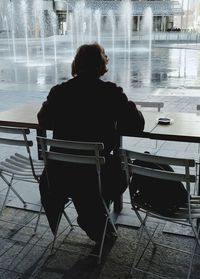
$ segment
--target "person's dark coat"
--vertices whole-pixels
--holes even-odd
[[[51,90],[38,115],[39,124],[44,128],[53,130],[53,138],[80,141],[95,141],[104,143],[104,155],[106,159],[106,163],[102,171],[103,189],[106,199],[113,199],[120,194],[126,189],[125,176],[120,167],[120,159],[110,153],[119,147],[119,130],[121,134],[135,135],[142,132],[144,128],[144,119],[141,113],[133,102],[128,100],[121,87],[117,87],[113,82],[106,82],[94,77],[82,75],[71,79],[59,85],[54,86]],[[55,232],[55,220],[58,212],[64,205],[68,197],[72,197],[79,216],[78,219],[80,225],[89,235],[95,226],[95,219],[98,220],[98,225],[101,226],[101,218],[97,216],[102,214],[102,224],[104,219],[100,203],[97,202],[98,196],[95,185],[97,182],[93,171],[87,168],[73,169],[73,166],[65,163],[65,165],[59,163],[52,166],[51,174],[52,186],[51,193],[47,194],[46,180],[45,171],[42,177],[40,187],[42,202],[48,218],[52,231]],[[93,212],[97,212],[95,217],[93,220]],[[89,228],[91,223],[93,228]]]

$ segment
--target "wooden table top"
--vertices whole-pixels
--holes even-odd
[[[39,128],[39,126],[37,118],[37,114],[41,106],[41,104],[35,103],[24,104],[20,106],[4,111],[0,112],[0,125],[7,126],[21,127],[34,128]]]
[[[38,124],[37,115],[38,112],[41,107],[42,104],[38,103],[27,103],[29,104],[24,104],[20,106],[4,111],[0,112],[0,125],[6,126],[15,126],[22,127],[35,128],[39,128]],[[157,112],[145,112],[145,118],[149,121],[146,121],[145,126],[144,132],[149,132],[154,128],[156,123],[155,119],[161,114]]]
[[[157,124],[151,132],[150,134],[150,138],[157,139],[169,140],[174,141],[197,142],[200,142],[200,114],[198,113],[170,112],[172,113],[168,113],[165,115],[171,119],[172,119],[172,123],[169,125],[165,125]]]
[[[148,137],[154,139],[173,140],[177,141],[196,142],[200,142],[200,113],[169,112],[145,111],[142,111],[145,119],[145,126],[143,136]],[[4,111],[0,112],[0,125],[4,126],[25,127],[29,128],[38,129],[39,127],[37,116],[38,111],[41,107],[41,103],[29,103]],[[162,125],[158,124],[158,117],[169,117],[174,121],[169,125]]]

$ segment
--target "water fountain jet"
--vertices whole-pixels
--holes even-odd
[[[101,43],[101,12],[98,8],[98,10],[96,10],[94,15],[97,31],[97,39],[98,43]]]
[[[147,7],[144,12],[141,28],[142,34],[147,41],[148,45],[148,49],[150,53],[151,52],[152,46],[152,38],[153,22],[153,16],[152,9],[149,7]]]
[[[115,50],[115,35],[116,29],[115,18],[114,14],[112,10],[109,10],[108,13],[108,18],[111,26],[112,42],[112,51],[114,54]]]
[[[29,50],[28,35],[28,28],[27,13],[27,5],[25,0],[22,0],[21,3],[21,10],[23,15],[24,27],[25,41],[26,51],[27,67],[29,64]]]
[[[131,40],[132,24],[133,21],[132,16],[132,4],[130,0],[126,0],[122,2],[121,7],[121,17],[123,29],[124,35],[124,49],[130,53],[131,47]]]

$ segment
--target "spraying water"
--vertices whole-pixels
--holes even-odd
[[[9,7],[8,5],[11,21],[11,26],[12,38],[13,52],[14,62],[16,62],[16,48],[15,37],[14,22],[14,15],[13,2],[9,3]]]
[[[96,41],[112,51],[113,58],[118,51],[122,52],[126,55],[130,56],[131,52],[137,49],[131,45],[133,25],[133,3],[129,0],[125,0],[118,2],[119,10],[117,14],[112,10],[102,10],[98,7],[89,7],[89,1],[75,1],[72,9],[67,10],[66,19],[66,34],[59,36],[58,17],[54,9],[44,12],[43,0],[28,1],[20,0],[19,2],[21,5],[14,1],[10,2],[5,1],[1,4],[1,18],[7,18],[6,29],[10,31],[7,35],[7,42],[12,39],[12,46],[13,58],[15,62],[24,63],[24,59],[19,59],[20,57],[16,57],[16,52],[20,53],[24,46],[26,50],[26,61],[29,67],[37,65],[35,58],[40,61],[38,63],[46,66],[53,58],[55,65],[61,54],[63,55],[63,42],[65,42],[66,54],[64,58],[70,60],[73,56],[75,51],[81,44],[88,43],[92,43]],[[152,34],[152,12],[149,7],[145,12],[143,18],[143,31],[144,35],[140,37],[148,42],[148,47],[144,51],[151,50]],[[53,49],[53,57],[47,56],[49,48]],[[52,36],[52,41],[47,37]],[[50,19],[49,24],[45,24]],[[17,24],[19,20],[21,24]],[[8,38],[10,34],[10,39]]]
[[[101,12],[98,8],[98,10],[96,10],[94,16],[97,29],[97,39],[98,43],[101,43]]]
[[[56,64],[57,62],[57,42],[56,38],[57,32],[57,20],[56,16],[54,12],[51,12],[51,21],[53,33],[53,37],[54,49],[54,60]]]
[[[4,18],[4,20],[6,28],[7,40],[9,53],[9,55],[11,51],[10,46],[10,40],[9,29],[7,17],[6,15]]]
[[[42,50],[42,54],[43,64],[45,61],[45,28],[44,24],[43,7],[43,1],[37,0],[34,2],[35,20],[36,28],[38,29],[36,33],[40,38]]]
[[[27,65],[29,65],[29,50],[28,35],[28,28],[27,13],[27,6],[25,0],[22,0],[21,3],[21,11],[23,16],[24,26],[25,42],[26,47],[26,51]]]
[[[152,46],[152,37],[153,21],[153,16],[152,9],[149,7],[147,7],[144,12],[142,23],[141,29],[143,34],[146,38],[148,43],[149,52],[151,52]]]
[[[130,0],[123,0],[121,6],[121,20],[123,28],[124,36],[124,47],[126,51],[130,52],[131,46],[131,41],[132,23],[132,4]]]
[[[147,75],[146,80],[148,83],[151,83],[151,60],[152,42],[152,36],[153,22],[153,18],[152,9],[149,7],[147,7],[144,12],[144,14],[142,24],[142,31],[144,36],[146,37],[147,41],[149,54],[148,63],[148,71]]]
[[[108,18],[110,22],[111,27],[112,43],[112,50],[114,53],[115,49],[115,34],[116,30],[115,19],[114,14],[112,10],[108,11]]]

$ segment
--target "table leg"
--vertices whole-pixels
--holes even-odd
[[[36,134],[37,132],[37,136],[44,137],[48,136],[47,135],[46,130],[41,129],[37,129]],[[38,155],[38,159],[42,159],[41,156],[41,151],[40,153],[41,147],[38,141],[37,142]]]
[[[114,201],[114,212],[116,213],[120,213],[122,211],[123,207],[123,195],[119,196],[117,200],[116,198]]]
[[[114,212],[116,213],[120,213],[122,211],[123,207],[123,193],[122,195],[118,197],[118,198],[114,200]],[[116,153],[119,155],[119,148],[122,147],[122,143],[123,137],[121,136],[119,137],[118,148],[113,152]]]
[[[197,165],[198,169],[196,173],[197,181],[197,188],[198,186],[196,193],[199,197],[200,193],[200,166],[198,162]]]

